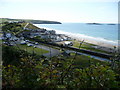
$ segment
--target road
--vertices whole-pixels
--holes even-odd
[[[52,48],[51,47],[39,44],[37,45],[33,45],[36,46],[38,48],[39,48],[49,51],[49,53],[42,54],[44,55],[42,56],[50,57],[57,56],[55,55],[60,55],[61,53],[59,50]],[[92,55],[84,53],[78,52],[76,52],[80,55],[84,55],[89,56],[96,59],[104,61],[109,61],[109,59],[104,59],[106,58],[99,57]],[[20,40],[16,41],[12,42],[11,40],[11,43],[15,45],[16,44],[20,44]],[[75,52],[74,53],[77,51],[71,50],[66,50],[67,53]],[[34,42],[31,42],[32,45]]]
[[[51,57],[61,54],[59,50],[53,48],[43,45],[39,44],[37,45],[33,44],[34,43],[36,42],[31,42],[31,43],[29,42],[26,42],[34,45],[32,46],[36,46],[38,48],[39,48],[49,51],[49,53],[42,54],[44,55],[42,56]],[[19,44],[20,44],[21,40],[17,40],[19,41],[10,41],[10,43],[14,45]],[[50,54],[50,52],[51,52],[51,53]]]
[[[109,63],[110,60],[105,58],[99,57],[92,55],[79,52],[77,52],[78,55],[82,55],[89,56],[92,58],[102,61],[108,61]],[[65,52],[70,53],[76,53],[76,51],[68,50]]]
[[[38,44],[40,45],[36,45],[37,48],[39,48],[49,51],[49,53],[43,54],[43,56],[50,57],[52,57],[60,54],[60,51],[56,49],[54,49],[50,47],[42,45]]]
[[[30,23],[28,23],[24,26],[24,31],[25,29],[29,24]]]
[[[52,48],[47,46],[41,45],[37,45],[36,47],[49,51],[49,53],[43,54],[44,56],[48,57],[52,56],[50,57],[55,56],[61,54],[59,50],[55,49]],[[77,54],[81,55],[90,56],[92,58],[93,58],[103,61],[110,61],[110,60],[105,58],[99,57],[92,55],[79,52],[78,51]],[[65,51],[68,53],[76,53],[76,52],[77,51],[67,50]],[[51,55],[50,53],[51,50]]]

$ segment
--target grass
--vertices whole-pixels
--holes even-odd
[[[0,23],[6,22],[7,20],[8,19],[2,18],[0,18]]]
[[[49,51],[39,48],[34,48],[33,46],[29,47],[26,45],[19,45],[20,49],[24,50],[32,54],[34,49],[34,53],[38,55],[41,55],[49,52]]]
[[[34,29],[41,29],[36,26],[30,23],[29,23],[27,27],[27,28]]]
[[[42,43],[39,43],[42,45],[53,48],[59,50],[63,49],[62,48],[55,46],[50,45]],[[36,42],[35,41],[35,40],[29,38],[28,40]],[[37,39],[41,39],[42,41],[42,39],[38,37],[34,37]]]
[[[0,24],[0,28],[5,25],[6,24]]]
[[[80,48],[83,49],[89,50],[102,53],[111,54],[109,52],[102,50],[93,48],[92,46],[97,46],[97,45],[84,42]],[[80,43],[77,41],[73,41],[73,47],[79,48]],[[49,46],[51,47],[55,49],[56,49],[60,50],[61,48],[50,45]],[[42,43],[43,45],[48,46],[48,45]],[[35,41],[31,39],[30,39],[28,40]],[[62,43],[60,42],[61,43],[56,43],[58,44]]]
[[[61,55],[63,56],[59,55],[61,56],[57,56],[53,57],[53,60],[57,60],[55,59],[59,57],[59,58],[63,59],[60,61],[63,62],[63,63],[69,61],[71,62],[73,59],[73,63],[71,63],[73,67],[78,68],[85,68],[91,66],[89,65],[94,65],[99,64],[104,66],[108,65],[107,66],[111,63],[104,61],[103,61],[93,58],[89,56],[81,55],[76,55],[75,59],[74,60],[75,53],[70,53],[70,56]],[[60,59],[58,59],[58,60],[59,60]]]
[[[82,46],[80,47],[83,49],[94,51],[102,53],[111,54],[108,52],[103,50],[97,49],[91,46],[98,46],[96,45],[83,42]],[[80,45],[78,41],[73,41],[73,47],[79,48],[79,44]]]
[[[0,60],[2,60],[2,40],[0,38]]]
[[[28,23],[21,23],[21,26],[23,27]]]
[[[0,43],[1,45],[3,40],[1,39],[0,39]]]
[[[97,64],[98,63],[102,65],[108,65],[108,62],[102,61],[92,58],[89,56],[81,55],[77,55],[74,61],[75,68],[76,67],[81,68],[88,67],[90,65],[90,61],[92,64]],[[68,58],[73,58],[74,57],[74,53],[71,53],[71,56]]]

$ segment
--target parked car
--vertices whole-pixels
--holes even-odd
[[[20,44],[26,44],[26,41],[21,41]]]
[[[27,46],[33,46],[33,44],[29,43],[28,42]]]
[[[24,40],[27,42],[29,42],[29,40]]]
[[[8,45],[10,43],[6,42],[4,42],[2,43]]]
[[[14,41],[18,41],[20,39],[15,38],[17,39],[14,39]]]
[[[13,46],[13,44],[8,44],[8,46]]]
[[[40,43],[36,42],[35,41],[35,45],[38,45]]]

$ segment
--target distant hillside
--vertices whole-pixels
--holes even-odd
[[[94,25],[103,25],[100,23],[87,23],[85,24]]]
[[[16,19],[4,18],[0,18],[0,23],[8,21],[23,21],[35,24],[61,24],[61,22],[53,21],[42,20],[38,20],[26,19]]]

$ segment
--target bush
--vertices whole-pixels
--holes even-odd
[[[116,69],[118,68],[110,68],[114,65],[108,66],[102,65],[98,63],[95,64],[91,63],[90,62],[89,66],[82,68],[76,68],[74,64],[75,59],[77,54],[74,55],[73,58],[69,58],[61,56],[47,58],[43,57],[35,56],[34,57],[29,54],[26,52],[20,50],[13,47],[3,46],[3,74],[2,72],[3,87],[4,89],[11,88],[30,88],[34,89],[41,88],[67,88],[65,89],[74,88],[103,88],[107,89],[112,88],[119,88],[119,78],[115,78],[119,76],[119,74],[117,70]]]
[[[118,82],[117,82],[115,77],[117,74],[107,66],[105,66],[98,64],[94,65],[90,65],[89,67],[81,69],[75,68],[72,65],[72,64],[71,60],[65,61],[67,60],[61,60],[60,58],[56,59],[53,59],[52,61],[45,59],[41,59],[39,62],[31,58],[33,57],[27,57],[25,58],[21,58],[19,66],[9,65],[5,67],[3,67],[3,87],[18,88],[34,88],[32,89],[39,88],[77,88],[114,88],[118,87]]]

